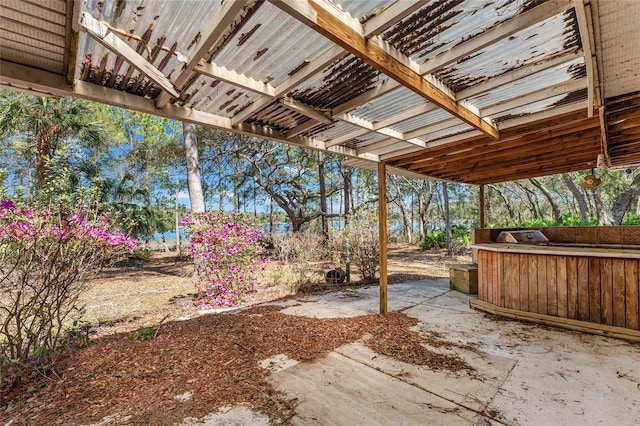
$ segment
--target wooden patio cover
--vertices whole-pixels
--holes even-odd
[[[268,0],[247,1],[215,0],[0,0],[0,87],[47,96],[73,96],[238,133],[343,155],[349,164],[404,175],[478,184],[484,184],[593,168],[600,153],[610,167],[633,167],[640,164],[640,4],[638,0]],[[380,312],[387,314],[386,255],[381,256]],[[381,252],[386,253],[386,203],[380,202]],[[384,179],[379,179],[380,200],[385,200]]]
[[[192,0],[2,0],[0,11],[0,87],[53,96],[70,95],[226,130],[344,155],[352,165],[374,168],[382,162],[394,173],[480,184],[593,168],[600,152],[611,166],[626,167],[640,163],[637,146],[640,141],[640,28],[640,2],[633,0],[428,0],[409,1],[379,0],[300,0],[264,1]]]

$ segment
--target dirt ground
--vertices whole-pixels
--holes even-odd
[[[192,302],[193,283],[191,262],[177,259],[171,252],[153,255],[147,262],[132,263],[104,272],[83,300],[86,307],[86,319],[92,326],[92,344],[70,356],[63,365],[64,373],[53,381],[34,377],[17,387],[2,390],[0,401],[0,424],[172,424],[186,417],[200,417],[216,406],[244,403],[269,416],[272,423],[287,423],[295,411],[295,402],[285,398],[264,379],[269,372],[258,365],[260,361],[281,353],[302,361],[315,360],[345,343],[362,340],[378,353],[411,363],[424,363],[435,369],[454,371],[472,371],[462,359],[430,352],[423,344],[425,338],[410,330],[416,321],[398,312],[383,321],[374,315],[336,319],[319,319],[295,317],[281,314],[278,307],[258,305],[217,315],[204,315]],[[448,264],[470,262],[466,257],[447,258],[436,252],[422,252],[413,247],[391,246],[389,253],[389,283],[448,276]],[[291,296],[286,286],[266,288],[250,302],[258,302]],[[344,290],[373,283],[352,282],[339,287],[323,284],[302,288],[301,292],[325,292],[331,290]],[[181,399],[171,393],[186,384],[198,391]],[[139,339],[141,329],[162,324],[160,330],[148,339]],[[265,272],[265,281],[285,267],[273,262]],[[428,336],[429,344],[437,347],[438,336]],[[370,343],[369,335],[390,336]],[[318,265],[318,274],[322,273],[322,265]]]

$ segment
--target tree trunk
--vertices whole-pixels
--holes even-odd
[[[322,232],[324,239],[328,238],[329,233],[328,232],[327,207],[327,202],[325,180],[325,171],[323,155],[322,151],[318,151],[317,155],[318,159],[318,171],[319,181],[320,201],[320,205],[322,224]]]
[[[637,174],[633,180],[629,188],[623,193],[622,193],[614,203],[611,210],[613,223],[615,225],[621,225],[625,215],[634,200],[637,199],[640,194],[640,174]]]
[[[348,166],[344,168],[344,214],[345,220],[344,229],[345,271],[345,279],[348,284],[350,281],[350,268],[351,264],[350,253],[350,221],[349,214],[350,210],[349,206],[351,189],[351,170]]]
[[[507,209],[509,216],[512,221],[514,221],[516,216],[512,206],[510,202],[506,196],[505,196],[495,185],[488,186],[493,189],[499,196],[503,201]]]
[[[594,200],[596,206],[596,210],[598,213],[598,222],[600,226],[614,225],[614,220],[610,210],[606,207],[602,198],[602,193],[600,187],[593,189]]]
[[[550,204],[553,212],[554,219],[558,224],[562,224],[562,216],[559,208],[557,204],[553,198],[550,192],[546,186],[534,178],[530,178],[529,181],[539,190],[540,190]]]
[[[412,232],[411,228],[409,224],[409,220],[408,215],[403,196],[403,192],[399,185],[398,181],[398,177],[392,175],[388,178],[394,188],[396,193],[393,201],[398,207],[400,211],[403,225],[403,232],[409,244],[413,244],[412,237]]]
[[[191,208],[192,212],[197,213],[205,212],[205,207],[201,181],[200,176],[200,168],[198,154],[196,132],[196,127],[194,123],[183,122],[184,145],[187,168],[187,184]]]
[[[578,204],[581,219],[581,223],[584,224],[588,223],[590,220],[590,212],[587,200],[585,195],[575,184],[568,173],[562,174],[563,179],[569,190]]]
[[[447,249],[447,253],[450,257],[453,253],[453,242],[452,227],[450,215],[448,190],[447,183],[443,181],[442,185],[443,191],[443,201],[444,207],[445,225],[446,231]]]

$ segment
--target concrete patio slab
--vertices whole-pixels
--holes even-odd
[[[265,361],[264,366],[271,370],[270,381],[292,399],[297,399],[296,416],[290,421],[297,425],[453,425],[458,424],[489,425],[583,425],[610,424],[619,426],[640,424],[640,344],[604,337],[497,318],[468,308],[471,296],[449,289],[448,279],[419,281],[389,286],[389,311],[400,311],[419,320],[414,330],[426,336],[433,335],[454,345],[430,350],[456,354],[476,369],[475,373],[435,371],[427,367],[409,364],[375,353],[362,342],[345,345],[314,363],[295,362],[283,356]],[[322,318],[345,317],[378,313],[378,287],[369,288],[299,298],[281,304],[285,314]],[[233,424],[234,420],[217,416],[217,421]]]

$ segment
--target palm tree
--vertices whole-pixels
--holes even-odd
[[[29,146],[35,152],[37,187],[42,188],[46,180],[48,171],[48,162],[62,143],[68,138],[73,137],[93,146],[102,140],[102,130],[88,102],[68,97],[59,99],[40,97],[6,91],[0,91],[0,137],[13,136],[22,136],[29,142]]]

